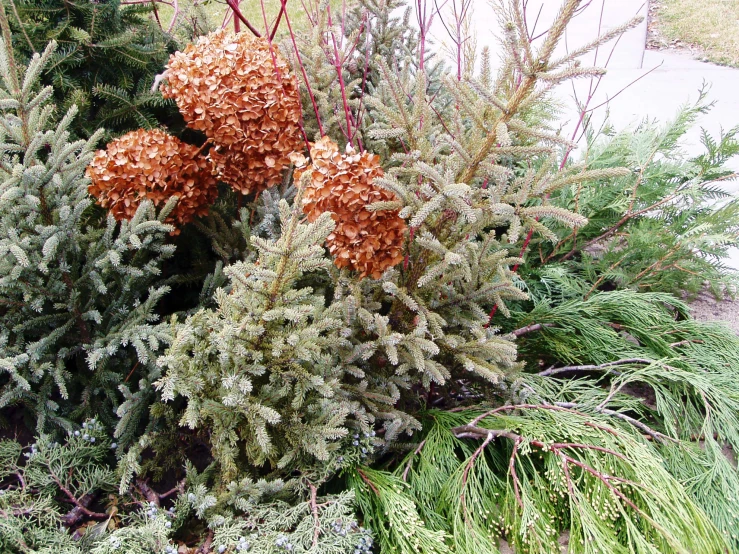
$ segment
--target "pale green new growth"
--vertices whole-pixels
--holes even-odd
[[[322,243],[335,226],[330,215],[325,214],[312,223],[305,222],[298,195],[292,209],[284,200],[280,202],[281,235],[275,240],[251,237],[258,254],[256,261],[238,263],[224,269],[232,284],[229,291],[219,289],[216,293],[217,309],[199,311],[181,324],[174,324],[175,337],[170,348],[158,363],[167,373],[155,384],[166,402],[182,395],[189,401],[180,422],[191,428],[209,426],[214,455],[220,464],[224,481],[233,478],[239,471],[238,459],[244,455],[255,467],[268,463],[273,467],[285,468],[304,459],[326,462],[338,445],[337,440],[348,435],[347,423],[367,431],[377,417],[401,422],[404,418],[392,408],[393,398],[383,392],[379,385],[367,379],[358,367],[350,371],[342,364],[341,353],[351,351],[341,303],[335,302],[326,307],[324,296],[315,293],[311,287],[296,286],[304,275],[329,269],[331,262],[325,255]]]

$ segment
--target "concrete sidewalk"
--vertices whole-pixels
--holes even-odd
[[[642,65],[647,33],[647,5],[645,0],[608,0],[604,2],[595,0],[591,3],[582,2],[586,7],[578,12],[566,30],[565,37],[554,52],[556,58],[590,43],[603,34],[626,23],[639,15],[644,19],[639,25],[625,33],[622,37],[603,46],[598,53],[591,53],[582,57],[583,65],[603,65],[612,49],[613,44],[618,43],[607,65],[614,69],[639,69]],[[493,52],[500,51],[499,45],[502,32],[491,2],[487,0],[472,0],[472,30],[476,38],[478,50],[487,45]],[[531,33],[534,37],[541,35],[549,28],[559,12],[563,2],[559,0],[528,0],[524,14]],[[439,42],[448,43],[449,37],[442,25],[437,23],[433,30],[433,35]],[[542,42],[543,38],[534,41],[535,46]]]

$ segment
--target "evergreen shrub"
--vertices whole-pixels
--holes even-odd
[[[706,154],[688,160],[679,151],[680,138],[706,106],[703,98],[664,127],[647,121],[634,130],[589,135],[580,156],[573,141],[556,132],[550,89],[575,78],[599,78],[605,69],[584,67],[579,58],[636,25],[629,21],[569,55],[554,54],[583,1],[565,0],[551,27],[535,41],[521,0],[500,2],[503,66],[494,76],[487,50],[475,61],[460,54],[451,68],[434,56],[426,35],[432,8],[418,3],[416,32],[398,0],[366,0],[337,11],[327,2],[304,5],[310,28],[297,33],[286,12],[256,28],[232,5],[242,35],[223,30],[169,60],[146,58],[183,114],[164,121],[171,136],[163,143],[221,175],[217,200],[205,207],[168,170],[167,159],[148,162],[146,147],[97,154],[109,163],[92,186],[85,173],[103,129],[77,140],[71,132],[79,110],[64,105],[64,83],[45,84],[61,48],[53,40],[36,55],[16,55],[22,35],[10,34],[17,7],[0,10],[0,424],[0,548],[4,552],[185,553],[496,553],[507,544],[520,553],[557,553],[564,538],[571,553],[739,553],[739,475],[731,454],[739,447],[739,337],[723,325],[693,321],[681,296],[709,287],[721,294],[735,282],[721,261],[737,242],[737,204],[722,193],[718,182],[732,178],[724,163],[738,151],[734,131],[704,139]],[[107,193],[126,208],[108,215],[90,194],[113,178]],[[168,223],[181,205],[209,209],[209,213]],[[279,44],[269,37],[280,24],[288,30]],[[204,87],[213,93],[211,103],[191,93]],[[128,136],[165,136],[159,130]]]

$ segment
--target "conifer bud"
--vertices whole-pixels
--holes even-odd
[[[235,34],[220,30],[200,38],[198,42],[171,56],[166,74],[167,81],[160,87],[165,97],[174,98],[188,126],[204,132],[215,146],[210,155],[216,173],[221,180],[244,194],[266,189],[281,182],[283,170],[289,165],[289,155],[294,151],[303,149],[300,128],[301,109],[297,82],[290,72],[288,64],[268,40],[255,38],[245,33]]]
[[[131,219],[142,201],[149,200],[156,206],[162,206],[173,196],[179,196],[177,205],[166,221],[180,227],[197,216],[205,215],[217,196],[217,182],[210,172],[208,161],[198,154],[198,147],[184,143],[178,139],[160,130],[145,130],[141,129],[129,133],[109,143],[105,150],[98,150],[86,172],[91,181],[88,189],[102,207],[107,208],[117,220]],[[172,234],[180,233],[178,228]]]
[[[312,166],[298,170],[295,177],[297,181],[306,169],[312,170],[310,182],[303,193],[303,211],[307,214],[309,221],[313,221],[325,212],[331,212],[336,225],[335,229],[327,238],[327,245],[337,267],[342,268],[347,267],[359,273],[361,278],[369,276],[378,280],[384,271],[402,261],[402,251],[406,227],[397,210],[372,211],[367,208],[371,203],[397,201],[396,196],[391,192],[374,185],[373,180],[384,175],[377,156],[366,152],[359,154],[348,146],[346,155],[339,154],[338,145],[328,137],[324,137],[311,148]],[[299,156],[293,156],[296,164],[300,163]]]

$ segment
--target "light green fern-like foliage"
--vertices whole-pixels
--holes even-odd
[[[518,551],[546,554],[559,550],[560,534],[569,532],[569,552],[580,553],[600,551],[640,553],[655,552],[724,552],[728,544],[676,478],[664,468],[659,451],[631,429],[613,426],[607,415],[596,415],[549,404],[523,404],[500,407],[489,411],[431,412],[426,440],[393,475],[372,475],[377,480],[396,479],[399,485],[384,493],[414,505],[429,528],[447,533],[454,552],[498,552],[499,539],[504,536]],[[367,478],[368,484],[357,490],[371,502],[373,481]],[[375,506],[369,510],[373,517],[380,516]],[[402,547],[397,552],[413,552],[412,548]]]
[[[118,224],[114,219],[101,217],[88,194],[84,169],[91,159],[96,138],[71,142],[68,127],[77,113],[73,107],[56,124],[52,122],[51,88],[37,88],[38,77],[56,49],[53,42],[22,71],[16,65],[5,34],[0,48],[1,100],[0,128],[0,289],[2,296],[0,307],[0,407],[19,405],[34,410],[38,418],[37,430],[44,431],[50,424],[72,429],[69,419],[100,412],[107,422],[115,421],[113,410],[122,400],[115,387],[127,388],[143,379],[136,389],[148,390],[157,350],[168,338],[156,325],[155,306],[168,289],[157,284],[161,262],[173,255],[173,247],[164,242],[171,227],[161,222],[174,205],[172,201],[158,216],[150,205],[143,204],[131,221]]]
[[[630,428],[651,439],[669,472],[682,483],[698,505],[707,512],[728,542],[738,544],[734,530],[739,522],[739,515],[733,507],[736,495],[737,471],[726,454],[738,448],[739,411],[737,374],[739,340],[733,332],[719,323],[701,323],[687,318],[688,307],[669,294],[615,291],[595,294],[585,301],[573,300],[554,306],[543,303],[525,314],[514,314],[515,324],[526,330],[534,319],[541,321],[541,329],[521,336],[521,355],[530,360],[535,373],[522,375],[519,385],[524,402],[543,402],[610,418],[610,424]],[[534,359],[527,356],[536,350]]]
[[[736,373],[739,338],[723,325],[699,323],[686,318],[687,307],[670,295],[621,291],[596,294],[586,301],[575,300],[555,306],[543,304],[528,312],[512,312],[521,357],[529,368],[514,381],[509,405],[490,405],[488,410],[432,411],[424,421],[424,434],[391,476],[358,468],[353,481],[360,505],[371,521],[383,520],[383,503],[407,503],[428,528],[424,532],[444,532],[457,552],[497,551],[502,538],[523,552],[551,552],[559,548],[558,541],[567,535],[571,552],[715,552],[735,549],[737,472],[725,445],[735,445],[737,423]],[[390,551],[413,552],[412,548],[395,536],[377,533]],[[377,485],[387,478],[398,484],[386,490]]]
[[[706,281],[716,297],[735,288],[735,274],[725,263],[729,248],[739,245],[739,203],[724,189],[724,182],[735,178],[735,173],[724,164],[738,154],[737,129],[728,130],[716,140],[703,130],[701,137],[705,152],[692,158],[685,155],[681,142],[698,117],[711,108],[705,100],[706,91],[702,91],[696,105],[683,107],[672,121],[662,125],[646,120],[632,130],[591,137],[586,155],[591,168],[603,168],[622,166],[631,168],[633,172],[618,179],[600,180],[566,187],[552,199],[558,206],[574,210],[588,218],[588,224],[576,231],[561,229],[556,246],[541,244],[540,260],[532,260],[531,270],[545,276],[559,270],[587,282],[586,295],[602,287],[630,288],[635,290],[697,293],[706,288]],[[543,260],[547,264],[537,268]]]
[[[429,528],[419,514],[415,499],[408,495],[404,489],[407,485],[397,476],[368,468],[359,468],[350,476],[349,483],[356,492],[359,506],[368,524],[377,530],[381,552],[401,553],[406,552],[419,552],[423,554],[440,554],[449,550],[446,542],[449,538],[444,529]]]

